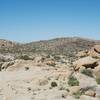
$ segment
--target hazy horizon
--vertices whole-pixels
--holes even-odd
[[[47,40],[55,38],[66,37],[79,37],[93,39],[100,40],[100,0],[23,0],[0,0],[0,39],[5,39],[20,42],[27,42],[43,40]]]

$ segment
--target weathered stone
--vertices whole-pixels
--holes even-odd
[[[99,60],[93,58],[89,56],[87,57],[85,57],[78,60],[73,63],[73,64],[75,67],[74,68],[75,70],[79,70],[81,67],[90,68],[94,68],[98,65],[97,61]]]
[[[78,79],[80,88],[82,88],[93,87],[97,85],[97,84],[94,78],[92,78],[80,73],[76,73],[78,74],[73,75]]]
[[[80,90],[80,86],[71,86],[73,87],[69,87],[69,92],[70,90],[69,94],[72,95]]]
[[[100,58],[100,45],[98,45],[94,46],[91,50],[89,50],[88,54],[93,57],[98,58]]]
[[[96,96],[96,92],[92,90],[89,90],[85,92],[85,95],[92,96],[90,97],[95,97]]]
[[[86,57],[88,55],[88,51],[86,50],[87,51],[83,51],[77,52],[79,53],[75,56],[82,58],[82,57]]]

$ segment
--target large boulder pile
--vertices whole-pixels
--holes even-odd
[[[95,45],[89,52],[88,54],[93,57],[100,58],[100,45]]]
[[[85,57],[78,60],[74,62],[73,63],[75,71],[76,71],[83,67],[88,68],[96,68],[94,67],[98,66],[98,59],[95,59],[90,56],[86,57]]]

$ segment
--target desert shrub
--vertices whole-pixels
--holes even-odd
[[[97,56],[91,56],[94,57],[92,58],[99,59],[99,57]]]
[[[47,55],[46,58],[50,58],[50,55]]]
[[[60,60],[61,59],[59,55],[55,55],[54,58],[56,60]]]
[[[29,67],[25,67],[25,71],[29,70]]]
[[[82,92],[81,91],[77,91],[77,92],[73,94],[76,99],[79,99],[82,94]]]
[[[51,82],[51,87],[57,87],[57,83],[55,82]]]
[[[100,78],[96,78],[97,85],[98,84],[100,84]]]
[[[71,86],[79,86],[79,82],[76,78],[72,76],[72,77],[69,78],[68,85]]]
[[[22,55],[18,58],[25,60],[31,60],[31,58],[27,55]]]
[[[66,94],[62,94],[62,98],[66,98],[67,95]]]
[[[83,69],[81,73],[86,75],[90,77],[93,77],[93,74],[91,70],[85,69],[84,70]]]

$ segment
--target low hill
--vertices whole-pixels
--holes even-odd
[[[63,54],[71,57],[72,56],[73,56],[78,52],[82,50],[87,50],[94,46],[96,44],[100,44],[100,41],[98,41],[87,39],[76,37],[73,37],[69,38],[58,38],[50,40],[47,40],[34,42],[23,44],[16,43],[11,41],[6,40],[2,40],[1,38],[0,43],[0,53],[39,53],[44,52],[50,54]]]

